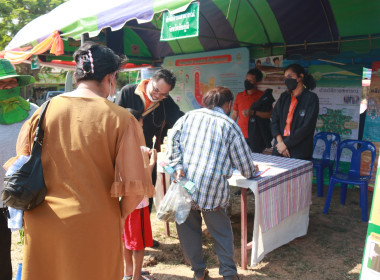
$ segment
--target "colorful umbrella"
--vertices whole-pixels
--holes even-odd
[[[30,44],[34,45],[39,43],[44,40],[56,30],[60,32],[62,38],[67,38],[80,39],[81,34],[88,33],[90,37],[96,36],[103,28],[110,27],[113,31],[121,29],[125,23],[135,18],[138,23],[148,22],[152,20],[154,14],[166,10],[176,13],[186,10],[188,5],[193,0],[141,0],[137,1],[133,0],[71,0],[62,4],[50,12],[32,21],[19,31],[6,48],[5,50],[12,50]]]
[[[358,53],[367,53],[372,50],[380,49],[380,25],[376,22],[380,11],[380,0],[294,0],[290,1],[276,0],[200,0],[199,33],[198,37],[163,42],[159,40],[162,21],[162,11],[168,10],[175,13],[186,10],[192,0],[71,0],[61,5],[51,12],[34,20],[17,33],[5,50],[12,50],[24,46],[34,46],[57,30],[61,33],[61,37],[79,39],[81,34],[88,33],[90,37],[98,35],[101,30],[109,26],[112,31],[119,30],[116,35],[110,35],[107,30],[107,44],[117,46],[134,62],[153,61],[170,55],[239,47],[248,47],[252,57],[259,57],[284,54],[288,56],[294,54],[307,55],[322,51],[331,54],[338,54],[345,51],[354,51]]]

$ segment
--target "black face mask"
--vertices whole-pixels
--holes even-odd
[[[247,80],[245,80],[244,83],[245,90],[250,90],[254,88],[256,86]]]
[[[298,83],[296,79],[290,78],[286,78],[285,80],[285,84],[290,92],[291,91],[292,91],[297,88]]]

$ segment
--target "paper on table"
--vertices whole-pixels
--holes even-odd
[[[268,166],[266,169],[262,170],[260,170],[257,172],[255,174],[252,178],[256,178],[260,176],[270,169]]]
[[[251,177],[249,178],[256,178],[260,176],[266,172],[271,168],[267,166],[259,166],[259,169],[262,169],[257,172]],[[235,169],[233,171],[233,175],[240,175],[241,177],[241,172],[239,170]]]

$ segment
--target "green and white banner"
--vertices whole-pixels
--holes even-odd
[[[360,110],[360,105],[362,93],[361,81],[362,77],[362,67],[354,66],[317,65],[316,65],[312,65],[308,69],[315,79],[317,87],[313,91],[319,96],[319,114],[316,127],[316,133],[321,132],[332,132],[337,133],[341,136],[341,141],[347,139],[357,139],[359,130]],[[317,158],[321,157],[325,146],[320,142],[316,146],[312,157]],[[343,161],[350,162],[350,154],[345,151],[342,155],[341,160]],[[334,152],[331,156],[335,156]]]
[[[186,11],[181,13],[175,14],[170,14],[167,10],[164,14],[162,23],[161,36],[160,41],[166,41],[198,36],[199,32],[199,2],[195,2],[190,5]]]
[[[319,115],[317,123],[316,132],[324,131],[325,132],[334,132],[340,134],[341,140],[348,139],[358,139],[360,105],[362,94],[361,80],[362,76],[362,67],[346,66],[318,65],[309,66],[309,71],[316,80],[317,87],[313,91],[319,96]]]
[[[371,280],[380,279],[380,167],[377,167],[376,180],[374,193],[368,227],[366,243],[364,250],[360,279],[363,280]]]

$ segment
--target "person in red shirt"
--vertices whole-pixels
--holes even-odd
[[[249,110],[252,104],[257,101],[262,96],[263,92],[257,89],[257,84],[262,80],[263,76],[262,72],[259,69],[255,68],[249,70],[246,75],[246,78],[244,82],[245,90],[237,94],[233,107],[231,118],[237,122],[249,146],[248,135],[248,126],[250,115]],[[256,111],[254,115],[264,118],[271,118],[271,112],[264,112]]]

